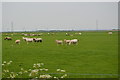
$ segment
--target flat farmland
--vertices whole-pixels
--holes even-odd
[[[11,71],[15,72],[19,71],[21,67],[27,69],[31,68],[35,63],[44,63],[44,67],[49,69],[47,73],[51,73],[56,74],[56,69],[64,69],[68,75],[68,78],[116,78],[118,73],[118,36],[117,32],[113,32],[112,36],[111,34],[110,36],[107,31],[94,32],[90,31],[84,31],[83,30],[82,35],[74,34],[78,32],[55,32],[54,32],[53,36],[50,31],[48,35],[48,32],[30,32],[36,34],[42,33],[42,35],[40,36],[25,36],[21,35],[21,33],[3,33],[2,36],[2,61],[13,61],[13,63],[8,67],[12,70]],[[70,44],[72,45],[67,45],[65,44],[61,45],[57,45],[55,41],[56,40],[63,40],[66,39],[77,39],[79,40],[78,45]],[[22,38],[23,37],[27,37],[42,38],[43,40],[43,42],[32,42],[27,44]],[[11,40],[4,40],[5,37],[7,37],[6,34],[10,37],[13,39]],[[15,40],[16,40],[19,39],[21,40],[20,44],[15,44]],[[70,36],[66,36],[66,33],[68,33],[72,35]],[[30,34],[26,32],[25,32],[23,33]],[[26,76],[22,76],[20,77],[24,77]]]

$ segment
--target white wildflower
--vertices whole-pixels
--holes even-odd
[[[44,74],[46,75],[40,75],[39,79],[40,78],[51,78],[53,77],[48,74]]]
[[[19,74],[22,74],[22,72],[19,72]]]
[[[29,75],[30,76],[32,76],[31,72]]]
[[[9,72],[9,70],[6,71]]]
[[[43,69],[38,69],[41,71],[43,71]]]
[[[27,73],[29,71],[25,70],[24,73]]]
[[[34,63],[33,68],[36,68],[36,64],[35,65]]]
[[[65,72],[65,70],[61,70],[61,72]]]
[[[10,72],[13,73],[15,72]]]
[[[9,62],[12,63],[12,61]]]
[[[9,70],[2,70],[5,72],[9,72]]]
[[[10,74],[10,78],[15,78],[15,74]]]
[[[34,65],[36,65],[35,63]]]
[[[30,74],[29,75],[29,76],[33,76],[37,74],[38,74],[39,69],[34,69],[36,70],[32,70]]]
[[[64,74],[64,76],[67,76],[67,74]]]
[[[34,77],[37,78],[39,77]]]
[[[39,63],[37,63],[37,67],[41,67],[41,64]]]
[[[56,78],[58,77],[54,77],[52,78]]]
[[[41,65],[44,65],[44,63],[41,63]]]
[[[6,61],[2,62],[5,64],[6,64]]]
[[[62,75],[61,78],[64,78]]]
[[[62,69],[57,69],[57,71],[60,71]]]
[[[46,71],[48,71],[48,69],[43,69]]]
[[[63,74],[65,75],[61,76],[61,78],[65,78],[67,75],[68,74]]]
[[[22,67],[21,70],[24,70]]]
[[[27,70],[30,71],[31,71],[31,69]]]
[[[8,62],[7,65],[10,65],[12,63]]]

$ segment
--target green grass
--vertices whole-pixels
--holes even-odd
[[[1,66],[2,62],[2,34],[0,32],[0,80],[2,77],[2,73],[1,75],[2,71],[2,64]]]
[[[30,43],[28,44],[24,41],[22,39],[21,33],[13,34],[15,35],[11,36],[13,39],[12,41],[2,40],[2,49],[3,53],[2,55],[3,61],[8,61],[12,60],[14,62],[13,63],[10,67],[11,70],[16,71],[20,70],[20,65],[19,67],[20,63],[22,68],[28,69],[31,68],[34,63],[42,62],[45,64],[45,68],[47,68],[49,69],[49,73],[55,73],[55,70],[59,68],[61,69],[65,69],[67,72],[68,73],[73,73],[68,75],[71,78],[114,78],[118,76],[111,75],[113,76],[103,75],[91,75],[94,74],[118,74],[118,36],[117,32],[113,32],[113,35],[108,35],[107,32],[82,32],[82,35],[66,36],[65,37],[65,32],[56,32],[56,34],[54,35],[49,35],[45,32],[44,31],[42,36],[39,37],[43,38],[43,43]],[[75,38],[79,39],[79,44],[77,45],[59,45],[57,46],[55,42],[56,39],[62,39],[60,40],[67,39],[73,39]],[[21,44],[19,45],[15,44],[15,42],[13,42],[17,39],[21,39]],[[90,75],[77,75],[79,74],[92,74]],[[4,39],[5,35],[6,33],[3,33],[3,37]],[[67,32],[73,34],[76,32]],[[7,33],[9,34],[11,34],[12,33]]]

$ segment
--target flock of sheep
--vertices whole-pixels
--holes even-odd
[[[62,44],[63,46],[63,42],[64,43],[68,45],[75,44],[77,45],[79,40],[77,39],[68,40],[64,39],[64,41],[62,40],[56,40],[57,45],[58,44]]]
[[[28,42],[42,42],[42,38],[32,38],[22,37],[23,40],[27,42],[28,45]],[[5,37],[4,40],[12,40],[12,38],[10,37]],[[15,40],[16,45],[17,44],[21,44],[20,43],[21,40]]]
[[[63,45],[64,44],[68,45],[75,44],[77,45],[79,41],[78,39],[67,40],[65,39],[63,40],[56,40],[54,41],[58,44],[56,45],[60,44]],[[34,38],[22,37],[23,40],[27,42],[27,44],[30,42],[43,42],[43,39],[41,38]],[[39,34],[26,34],[22,33],[23,36],[41,36],[42,34],[43,33]],[[17,39],[19,40],[15,40],[15,42],[16,44],[20,44],[21,40]],[[12,40],[12,38],[10,37],[5,37],[4,40]],[[68,36],[73,36],[67,33],[65,33],[67,37]],[[110,32],[108,32],[109,35],[113,35],[112,34],[111,30]],[[76,33],[74,34],[82,35],[82,33]],[[50,33],[53,35],[55,33]],[[50,34],[49,32],[48,34]]]
[[[28,36],[41,36],[42,34],[43,33],[39,34],[27,34],[23,33],[21,35],[26,37],[22,37],[22,40],[26,41],[28,45],[29,42],[43,42],[43,39],[41,38],[28,38]],[[77,45],[79,40],[77,39],[68,40],[64,39],[65,40],[55,40],[56,44],[58,45],[59,44],[63,45],[63,43],[66,44],[71,45],[72,44],[76,44]],[[21,40],[19,39],[15,40],[16,45],[17,44],[20,44]],[[12,38],[10,37],[5,37],[4,40],[12,40]],[[71,36],[71,34],[66,33],[65,32],[66,36]],[[52,34],[50,35],[54,35],[54,33],[47,33],[48,35]],[[83,33],[74,33],[80,35]],[[8,36],[7,33],[6,35]]]
[[[80,40],[76,39],[68,40],[64,39],[64,41],[62,40],[55,40],[57,44],[62,44],[63,46],[63,43],[70,45],[71,44],[78,44],[78,41]],[[27,42],[27,44],[30,42],[42,42],[44,40],[41,38],[32,38],[22,37],[23,40]],[[10,37],[5,37],[4,40],[12,40],[12,38]],[[15,40],[16,45],[17,44],[21,44],[20,43],[21,40]]]

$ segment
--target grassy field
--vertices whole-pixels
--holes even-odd
[[[49,69],[49,73],[56,73],[55,69],[65,69],[68,74],[68,77],[73,78],[113,78],[118,77],[114,74],[118,74],[118,36],[117,32],[113,32],[113,34],[112,35],[108,35],[107,32],[82,32],[82,35],[66,36],[65,33],[67,32],[55,32],[55,35],[48,35],[47,32],[43,32],[42,31],[43,35],[38,37],[44,38],[42,43],[31,43],[27,44],[26,42],[22,40],[22,36],[21,33],[14,33],[14,35],[9,37],[12,37],[13,39],[12,41],[2,40],[2,60],[4,61],[8,61],[12,60],[13,62],[11,66],[8,67],[14,72],[20,70],[20,66],[26,69],[27,69],[31,68],[34,63],[36,63],[41,62],[45,64],[44,67]],[[75,38],[79,39],[79,41],[78,45],[57,45],[55,42],[56,39],[62,39],[60,40],[69,39],[73,39]],[[20,45],[14,43],[16,39],[20,39],[21,41]],[[75,32],[69,32],[67,33],[73,34],[77,33]],[[7,33],[3,33],[3,38],[7,36],[4,35]],[[8,33],[6,34],[10,34],[12,33]]]

